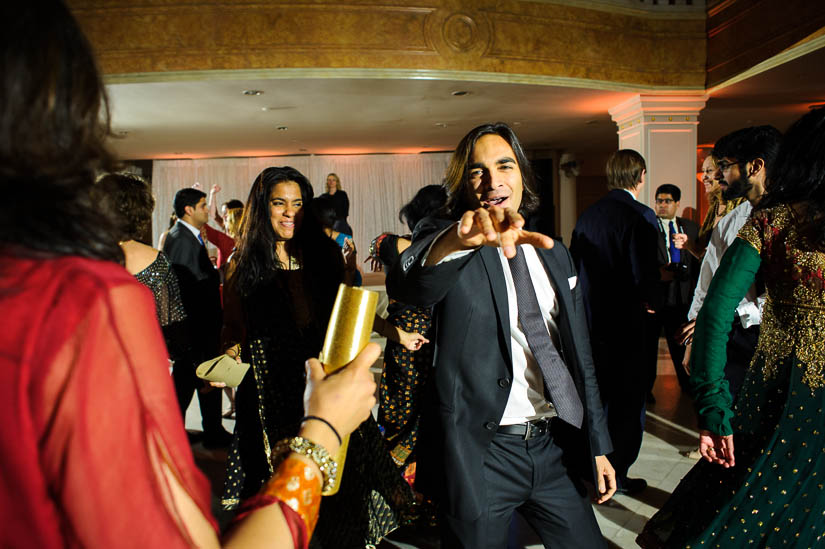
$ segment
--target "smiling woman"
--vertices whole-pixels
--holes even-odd
[[[222,340],[224,350],[241,346],[243,359],[251,363],[253,372],[244,379],[237,392],[235,438],[228,459],[223,504],[232,509],[243,499],[257,493],[270,476],[270,449],[277,440],[296,435],[302,423],[306,360],[319,354],[338,287],[344,276],[343,257],[337,244],[324,233],[309,204],[313,196],[312,186],[305,176],[292,167],[270,167],[260,173],[253,183],[244,213],[237,250],[229,266],[229,275],[224,291],[225,316]],[[313,546],[338,548],[361,547],[368,543],[377,543],[383,535],[396,526],[395,513],[408,503],[409,491],[386,450],[375,422],[369,419],[352,436],[347,457],[347,471],[338,494],[323,499],[321,517],[313,537]]]

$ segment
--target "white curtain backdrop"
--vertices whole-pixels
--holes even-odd
[[[407,227],[398,221],[398,211],[423,185],[441,184],[451,153],[430,153],[403,155],[328,155],[176,160],[157,160],[153,162],[152,185],[156,203],[153,219],[153,243],[157,244],[159,236],[168,226],[169,217],[173,211],[172,200],[178,189],[200,183],[203,191],[207,193],[215,183],[222,188],[217,197],[218,206],[229,199],[236,198],[246,203],[250,187],[256,176],[264,169],[271,166],[291,166],[308,177],[317,196],[326,191],[325,183],[328,173],[333,172],[338,175],[350,201],[349,223],[353,229],[360,263],[365,259],[370,241],[380,233],[387,231],[402,234],[408,232]]]

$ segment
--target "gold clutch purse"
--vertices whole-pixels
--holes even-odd
[[[235,359],[223,354],[218,357],[208,360],[200,364],[196,370],[196,375],[200,378],[208,381],[225,383],[229,387],[236,387],[240,384],[249,368],[251,364],[245,363],[238,363]]]

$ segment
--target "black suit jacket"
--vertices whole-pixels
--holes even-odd
[[[496,248],[484,247],[461,258],[428,267],[421,266],[421,260],[433,241],[450,222],[425,218],[416,227],[411,245],[394,265],[387,278],[388,295],[402,302],[424,307],[434,306],[435,345],[433,398],[423,416],[420,430],[418,471],[426,475],[428,471],[441,471],[441,491],[446,493],[447,513],[463,520],[474,520],[480,515],[486,487],[482,475],[484,459],[507,403],[512,377],[511,341],[506,283]],[[560,312],[556,320],[561,338],[561,353],[570,371],[585,409],[583,429],[568,428],[572,437],[578,437],[578,448],[591,456],[608,454],[612,449],[591,359],[589,342],[579,287],[570,288],[576,274],[571,257],[563,245],[557,242],[551,250],[537,250],[556,292]]]
[[[656,247],[658,221],[653,210],[637,201],[625,190],[613,190],[582,213],[575,226],[570,248],[579,274],[592,337],[596,345],[612,339],[641,338],[644,321],[643,303],[655,308],[662,303],[658,288],[659,275]]]
[[[219,339],[222,320],[222,312],[220,296],[220,279],[219,274],[212,264],[204,247],[190,230],[178,222],[170,230],[164,243],[163,250],[172,264],[179,282],[182,302],[187,315],[190,328],[192,332],[192,340],[195,344],[195,359],[202,361],[213,357],[219,353]]]
[[[677,271],[677,276],[675,280],[660,283],[660,290],[662,294],[663,304],[669,306],[690,306],[699,271],[699,262],[688,250],[683,249],[680,254],[680,264],[685,266]],[[660,265],[665,265],[669,263],[666,232],[670,227],[657,220],[658,237],[657,258]],[[695,242],[698,237],[699,226],[694,221],[676,216],[677,232],[681,232],[687,235],[691,242]]]

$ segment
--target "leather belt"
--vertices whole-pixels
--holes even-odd
[[[509,425],[500,425],[497,429],[497,433],[520,436],[525,440],[529,440],[532,438],[549,433],[551,424],[552,418],[542,418],[524,423]]]

